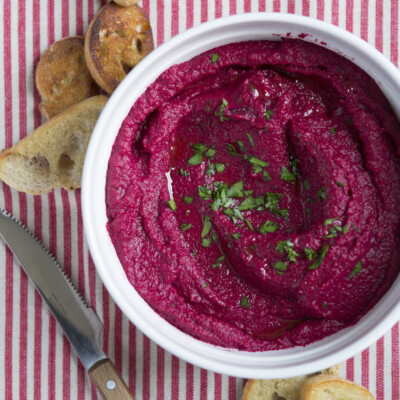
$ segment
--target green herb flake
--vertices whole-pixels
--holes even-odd
[[[189,172],[187,172],[181,168],[179,168],[179,171],[180,175],[185,176],[183,177],[188,177],[190,175]]]
[[[184,196],[183,199],[184,202],[189,205],[193,202],[193,198],[189,196]]]
[[[257,207],[257,205],[253,196],[250,195],[240,204],[238,208],[240,211],[249,210],[253,209]]]
[[[249,309],[251,308],[249,303],[248,300],[247,296],[243,296],[240,301],[240,306],[244,308]]]
[[[218,236],[216,232],[213,232],[211,235],[212,239],[214,242],[218,242]]]
[[[233,239],[238,240],[241,236],[241,234],[239,233],[234,233],[230,235],[233,237],[231,238],[235,238]]]
[[[201,237],[204,238],[207,236],[210,231],[212,226],[211,223],[210,218],[206,215],[204,219],[203,226],[202,230]]]
[[[259,229],[259,233],[263,234],[270,233],[277,231],[280,227],[278,224],[268,220],[263,224],[261,225]]]
[[[338,186],[342,188],[344,187],[344,184],[342,182],[338,181],[336,182],[337,186]]]
[[[267,171],[263,171],[263,175],[262,173],[264,179],[267,181],[271,181],[272,179],[270,175]]]
[[[202,287],[203,288],[209,287],[209,282],[207,282],[203,284]]]
[[[315,251],[311,249],[306,247],[305,249],[304,247],[304,252],[308,260],[310,260],[310,261],[314,259],[318,256],[318,253]]]
[[[347,234],[349,231],[349,227],[346,223],[346,225],[344,225],[343,230],[343,234]]]
[[[265,125],[265,128],[264,128],[267,133],[269,130],[269,126],[267,125]]]
[[[269,165],[269,163],[265,161],[259,159],[253,156],[252,156],[247,160],[254,166],[258,166],[262,168],[270,166]]]
[[[171,210],[175,211],[176,209],[176,204],[174,199],[173,198],[168,201],[167,202],[167,203]]]
[[[239,140],[236,141],[236,142],[238,146],[240,151],[245,152],[246,152],[245,145],[244,147],[243,141]]]
[[[226,109],[228,105],[227,100],[223,98],[222,101],[222,103],[218,110],[215,113],[216,116],[219,116],[221,122],[223,122],[226,120],[228,120],[228,116],[227,118],[225,114],[225,109]]]
[[[203,157],[201,153],[196,153],[191,157],[190,157],[188,161],[187,160],[188,165],[194,166],[197,165],[201,164],[203,160]]]
[[[358,233],[359,231],[355,225],[356,224],[352,223],[351,224],[355,232]]]
[[[196,144],[192,144],[191,146],[196,152],[203,153],[207,150],[207,148],[204,144],[200,143],[194,143]]]
[[[265,117],[268,119],[266,120],[270,120],[273,114],[273,111],[269,109],[270,110],[266,110],[265,115]]]
[[[216,63],[220,57],[220,55],[215,53],[211,54],[211,61],[212,63]]]
[[[347,279],[349,280],[355,276],[359,274],[362,269],[362,266],[361,261],[358,261],[355,266],[353,270],[350,274],[348,278]]]
[[[295,180],[295,175],[288,170],[285,166],[282,166],[281,173],[281,175],[280,176],[282,180],[286,182],[290,182]]]
[[[249,141],[251,146],[254,148],[255,148],[254,140],[252,136],[248,133],[246,133],[246,135]]]
[[[209,238],[203,238],[202,241],[202,246],[205,247],[209,247],[211,243],[211,239]]]
[[[184,231],[188,230],[188,229],[192,228],[192,224],[183,223],[181,226],[181,230]]]
[[[320,266],[324,259],[328,251],[329,247],[329,245],[324,245],[318,254],[316,261],[310,265],[309,270],[314,270],[318,268]]]
[[[334,135],[336,134],[336,129],[335,128],[331,128],[330,131],[331,134]]]
[[[245,218],[244,220],[247,225],[251,231],[254,231],[254,229],[251,224],[249,220]]]
[[[235,156],[239,156],[239,155],[236,150],[234,146],[231,144],[227,144],[228,149],[231,155]]]
[[[208,149],[205,153],[205,157],[208,158],[213,158],[216,153],[216,150],[212,147]]]
[[[243,181],[238,181],[240,182],[237,182],[230,187],[227,193],[227,196],[230,197],[242,197],[244,196],[243,191]]]
[[[225,255],[221,255],[223,256],[220,256],[212,266],[213,269],[218,268],[223,260],[225,259]]]
[[[287,264],[285,262],[279,261],[277,262],[273,265],[273,268],[282,273],[287,270]]]
[[[310,186],[308,180],[304,180],[303,185],[304,189],[308,191],[309,189],[310,191]]]
[[[321,187],[319,191],[318,192],[318,197],[319,199],[324,201],[327,200],[326,192],[325,191],[325,187]]]
[[[198,193],[201,199],[202,198],[204,200],[209,200],[211,197],[211,191],[208,187],[198,186]]]
[[[335,221],[339,219],[340,218],[329,218],[331,219],[327,219],[324,221],[324,225],[326,226],[330,225]]]
[[[218,173],[222,173],[225,169],[225,165],[221,163],[217,163],[216,162],[215,167]]]
[[[289,240],[283,241],[279,241],[274,249],[277,250],[282,256],[285,252],[287,255],[288,260],[293,262],[297,262],[296,256],[298,258],[299,254],[293,250],[294,245],[293,242],[292,243],[290,239]]]
[[[327,304],[328,303],[324,302],[323,301],[322,306],[324,309],[327,308]]]
[[[249,86],[253,93],[254,91],[255,93],[255,89],[254,86],[250,83],[249,82]]]

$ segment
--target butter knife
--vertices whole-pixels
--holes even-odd
[[[54,258],[43,245],[25,226],[9,213],[0,208],[0,234],[41,295],[64,332],[96,387],[104,400],[132,400],[134,397],[111,361],[103,351],[99,344],[99,339],[103,329],[102,323],[93,309],[89,308],[77,291],[68,277]]]

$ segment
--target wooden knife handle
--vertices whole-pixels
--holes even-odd
[[[133,395],[125,383],[111,360],[107,358],[94,365],[88,372],[90,377],[104,400],[135,400]]]

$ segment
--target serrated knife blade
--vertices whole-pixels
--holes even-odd
[[[102,333],[103,326],[97,315],[84,301],[56,260],[36,237],[19,221],[6,211],[0,208],[0,235],[25,271],[53,314],[103,398],[107,400],[122,399],[133,399],[133,396],[110,360],[103,351],[99,343],[99,339]]]

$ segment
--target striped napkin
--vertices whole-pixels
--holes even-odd
[[[31,196],[19,193],[0,183],[0,206],[13,213],[39,237],[61,263],[87,301],[96,311],[104,323],[103,347],[106,353],[112,358],[137,399],[240,399],[244,381],[198,368],[175,357],[152,342],[133,326],[115,305],[97,276],[83,233],[80,192],[56,191],[44,196]],[[95,399],[99,397],[66,339],[29,281],[4,245],[0,245],[0,399]],[[0,5],[0,147],[10,146],[42,123],[38,110],[39,96],[34,84],[34,71],[40,56],[50,44],[63,37],[84,34],[92,17],[104,2],[95,0],[1,0]],[[399,0],[166,0],[144,0],[140,2],[151,19],[156,47],[182,31],[206,21],[236,13],[267,11],[299,14],[326,21],[352,32],[373,45],[397,66],[399,61]],[[399,372],[399,323],[373,345],[342,365],[341,375],[369,388],[378,400],[400,399]]]

